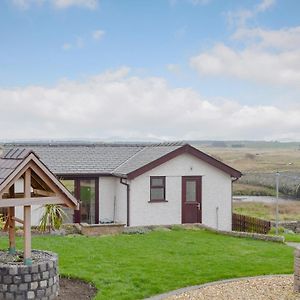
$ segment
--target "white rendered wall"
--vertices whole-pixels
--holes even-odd
[[[40,221],[41,216],[44,210],[42,206],[38,205],[35,205],[31,206],[31,225],[34,226],[38,226]],[[21,177],[15,184],[15,192],[18,193],[23,193],[24,191],[24,181]],[[24,208],[23,206],[19,206],[15,208],[15,213],[16,217],[23,220],[24,219],[23,214]],[[16,223],[16,226],[23,226],[22,224]]]
[[[118,223],[121,223],[126,224],[127,222],[127,187],[124,185],[120,183],[120,178],[116,178],[116,204],[117,202],[116,209],[116,217],[115,221]]]
[[[116,178],[114,177],[100,177],[99,180],[99,216],[100,222],[113,221],[114,221],[115,217],[116,195]]]
[[[120,178],[112,177],[99,177],[99,211],[100,221],[105,221],[110,220],[119,223],[126,223],[127,217],[127,192],[126,187],[120,183]]]
[[[218,228],[222,230],[231,230],[231,220],[232,216],[231,205],[231,177],[227,174],[212,166],[189,154],[183,154],[143,174],[131,181],[130,204],[130,226],[177,224],[181,224],[181,204],[182,176],[202,176],[202,223],[211,227]],[[150,197],[150,176],[166,176],[166,198],[167,202],[149,203]],[[218,209],[218,217],[217,214],[217,207]]]

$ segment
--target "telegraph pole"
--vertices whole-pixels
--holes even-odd
[[[279,178],[280,174],[277,170],[276,175],[276,235],[278,235],[279,219]]]

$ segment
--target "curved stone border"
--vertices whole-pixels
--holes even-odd
[[[35,299],[43,299],[47,300],[54,299],[57,297],[59,289],[58,262],[58,255],[49,251],[33,250],[31,252],[40,253],[48,256],[39,261],[33,262],[32,265],[17,264],[11,263],[0,263],[0,299],[12,299],[16,300]]]
[[[158,295],[151,297],[143,299],[145,300],[162,300],[168,297],[178,295],[187,292],[207,287],[221,284],[234,282],[244,280],[266,278],[284,276],[290,276],[294,274],[274,274],[272,275],[262,275],[258,276],[242,277],[231,279],[222,280],[211,282],[206,283],[204,284],[193,286],[182,288],[168,292]]]

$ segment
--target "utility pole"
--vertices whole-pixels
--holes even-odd
[[[280,174],[277,170],[276,175],[276,235],[278,235],[279,219],[279,180]]]

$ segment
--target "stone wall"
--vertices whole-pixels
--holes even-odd
[[[108,235],[119,234],[123,232],[125,224],[119,224],[115,223],[109,224],[92,224],[80,223],[81,229],[81,233],[84,235],[89,236],[93,236]]]
[[[299,293],[300,291],[300,248],[296,248],[294,252],[294,291]]]
[[[181,226],[187,227],[195,226],[209,230],[220,234],[232,236],[237,237],[245,238],[249,238],[257,240],[270,241],[275,242],[284,243],[284,238],[283,236],[279,236],[263,234],[246,232],[232,231],[228,231],[218,230],[214,229],[202,224],[185,224]]]
[[[12,299],[16,300],[35,299],[40,299],[47,300],[54,299],[58,296],[59,288],[58,263],[57,255],[51,252],[39,251],[33,250],[33,254],[38,257],[41,256],[41,261],[33,262],[32,265],[16,264],[10,264],[0,263],[0,299]]]
[[[300,221],[281,221],[278,223],[279,227],[282,227],[286,229],[291,230],[296,233],[300,233]],[[274,227],[276,226],[276,222],[275,221],[271,221],[271,225]]]

